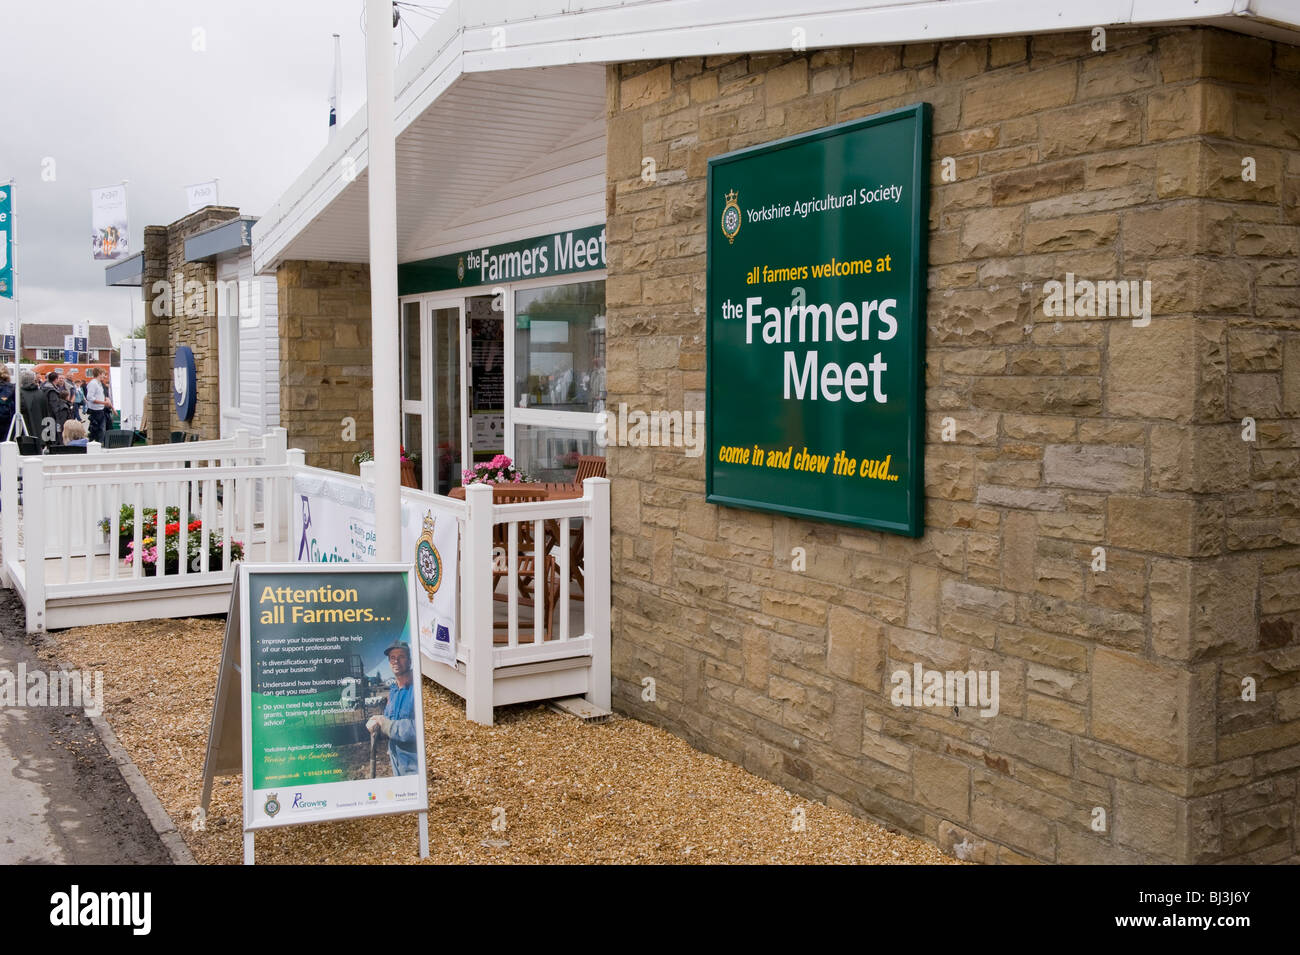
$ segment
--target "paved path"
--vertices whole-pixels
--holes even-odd
[[[143,864],[170,864],[171,859],[88,719],[80,710],[69,707],[0,708],[0,863]],[[0,668],[16,674],[20,661],[32,668],[47,669],[26,640],[21,623],[21,604],[8,592],[0,591]]]

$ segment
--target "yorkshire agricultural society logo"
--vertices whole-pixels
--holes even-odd
[[[278,799],[278,794],[269,794],[264,805],[264,811],[268,817],[275,817],[281,809],[281,805]]]
[[[463,282],[465,277],[465,260],[463,255],[458,258],[457,274],[458,276],[458,282]]]
[[[721,228],[723,233],[728,239],[729,243],[733,242],[741,227],[741,210],[737,201],[738,195],[734,190],[727,193],[721,219]]]
[[[423,532],[417,543],[415,561],[420,582],[431,603],[442,582],[442,560],[433,542],[433,536],[435,521],[430,511],[426,511],[423,521]]]

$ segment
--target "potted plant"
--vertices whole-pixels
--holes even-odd
[[[166,575],[178,574],[182,535],[180,523],[164,524],[163,544],[160,550],[157,537],[152,535],[142,538],[140,555],[143,575],[148,576],[158,575],[160,560]],[[185,541],[184,550],[190,572],[202,572],[202,521],[196,520],[187,525],[184,532]],[[211,534],[208,543],[208,572],[223,570],[226,565],[224,541],[219,534]],[[242,542],[231,540],[231,562],[244,559],[244,548]],[[134,563],[134,540],[128,544],[124,563],[130,566]]]
[[[419,489],[421,485],[419,469],[419,455],[415,452],[408,453],[404,446],[400,446],[401,485]]]
[[[134,539],[134,507],[124,503],[119,510],[119,531],[117,554],[118,558],[125,558]],[[143,508],[143,516],[142,537],[156,537],[157,512],[155,508]],[[179,509],[176,505],[165,508],[165,518],[168,523],[179,523]],[[111,530],[111,519],[106,517],[98,522],[106,541]]]
[[[515,466],[509,457],[503,454],[498,454],[489,461],[476,464],[473,469],[465,469],[462,473],[463,483],[467,485],[477,483],[493,484],[520,483],[528,482],[531,478],[524,472]]]

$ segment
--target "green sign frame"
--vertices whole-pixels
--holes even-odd
[[[400,296],[501,284],[525,280],[607,269],[605,223],[591,226],[399,264],[398,279]]]
[[[931,113],[929,103],[918,104],[709,158],[707,183],[706,498],[711,503],[875,529],[911,537],[924,533],[925,335]]]

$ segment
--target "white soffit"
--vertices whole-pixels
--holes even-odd
[[[801,0],[455,0],[398,68],[396,105],[398,141],[399,249],[427,244],[415,237],[403,207],[433,201],[419,216],[424,229],[450,221],[478,198],[472,191],[517,172],[604,110],[603,63],[791,49],[798,29],[806,49],[1084,30],[1099,26],[1209,25],[1300,44],[1300,0],[803,0],[801,11],[791,11]],[[366,260],[365,115],[360,109],[254,229],[254,263],[260,273],[289,258]],[[534,106],[563,129],[525,115]],[[345,180],[343,160],[355,163],[356,180]],[[482,136],[482,151],[471,145]]]

